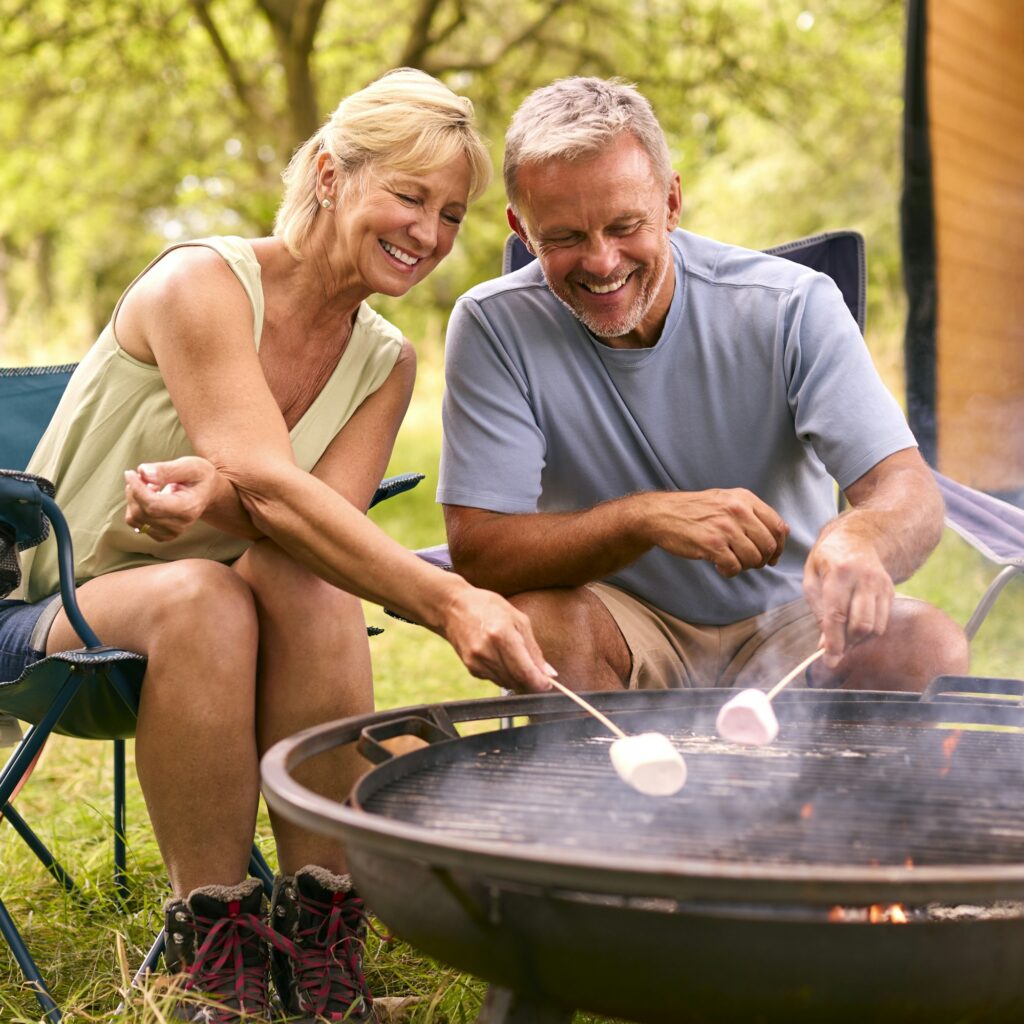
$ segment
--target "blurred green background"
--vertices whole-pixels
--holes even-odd
[[[342,97],[397,65],[417,65],[472,99],[498,165],[508,115],[530,89],[568,74],[618,75],[636,82],[652,101],[666,130],[685,193],[684,227],[759,248],[827,227],[853,227],[865,232],[871,259],[871,303],[879,327],[899,319],[899,264],[896,226],[900,168],[903,8],[900,0],[653,0],[378,0],[374,4],[312,0],[0,0],[0,363],[76,357],[90,344],[130,279],[168,242],[214,233],[267,234],[280,194],[280,173],[295,146],[315,130]],[[451,302],[468,286],[494,273],[505,226],[503,193],[498,180],[473,211],[448,262],[398,306],[380,303],[421,346],[438,346]]]

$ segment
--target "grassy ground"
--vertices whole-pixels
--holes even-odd
[[[163,1021],[168,1001],[159,979],[142,994],[134,994],[123,1016],[113,1014],[128,980],[159,927],[159,908],[165,895],[162,868],[136,784],[130,785],[128,844],[134,896],[123,910],[111,899],[109,835],[111,792],[107,745],[57,738],[49,747],[32,780],[17,804],[88,891],[86,902],[68,900],[8,827],[0,825],[0,895],[22,927],[42,969],[71,1020]],[[388,630],[372,642],[380,707],[493,694],[493,686],[469,678],[445,643],[425,631],[387,619],[379,609],[367,608],[368,620]],[[391,471],[424,470],[429,476],[418,490],[383,506],[375,518],[391,533],[413,548],[439,542],[444,534],[440,516],[433,503],[439,431],[437,404],[441,386],[438,361],[424,360],[412,410],[401,435]],[[382,995],[415,995],[421,998],[407,1019],[413,1024],[473,1021],[484,986],[422,957],[401,943],[371,941],[368,972],[374,991]],[[934,602],[963,622],[994,572],[981,558],[956,538],[949,534],[931,560],[903,590]],[[973,669],[980,674],[1018,676],[1024,629],[1024,588],[1018,583],[1006,593],[976,640]],[[0,942],[0,1021],[11,1024],[40,1020],[40,1014],[5,946]],[[266,816],[261,819],[261,840],[270,856]],[[879,361],[896,363],[888,349]],[[578,1024],[595,1020],[579,1015]]]

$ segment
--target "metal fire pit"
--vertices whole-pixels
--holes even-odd
[[[642,797],[620,782],[607,757],[611,738],[592,718],[560,716],[578,709],[561,694],[469,701],[378,713],[317,727],[276,745],[263,761],[264,792],[273,807],[300,824],[345,839],[355,880],[370,906],[393,932],[435,957],[492,982],[480,1020],[493,1024],[567,1022],[576,1008],[640,1022],[942,1022],[1021,1021],[1024,1006],[1024,681],[941,679],[925,697],[881,692],[793,691],[776,699],[781,736],[765,749],[734,746],[715,736],[714,715],[733,690],[594,694],[594,703],[627,732],[666,731],[686,759],[690,778],[673,798]],[[319,797],[295,783],[290,771],[312,755],[352,742],[377,765],[362,778],[344,806]],[[558,712],[558,719],[459,737],[455,723]],[[381,742],[399,735],[418,735],[427,746],[393,757]]]

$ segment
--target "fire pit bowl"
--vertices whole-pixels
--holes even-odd
[[[594,704],[628,733],[667,732],[688,763],[688,784],[674,797],[643,797],[620,782],[606,754],[611,737],[593,719],[561,716],[576,706],[558,694],[457,702],[382,712],[312,728],[274,746],[263,760],[264,793],[273,808],[301,824],[345,840],[356,885],[387,927],[428,954],[492,982],[480,1021],[495,1024],[568,1022],[576,1008],[634,1021],[682,1024],[705,1022],[1020,1022],[1024,1009],[1024,681],[944,678],[922,696],[878,692],[794,691],[776,699],[780,737],[768,748],[739,747],[715,736],[715,716],[734,690],[593,694]],[[374,764],[343,805],[318,797],[291,778],[295,766],[323,751],[354,742]],[[455,724],[551,713],[559,718],[460,736]],[[412,735],[425,741],[421,748],[393,757],[382,742]]]

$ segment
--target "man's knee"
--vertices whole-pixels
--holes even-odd
[[[893,605],[887,630],[883,636],[851,651],[851,660],[856,665],[849,673],[847,684],[857,688],[896,689],[921,692],[936,675],[964,675],[969,669],[969,645],[963,629],[941,610],[921,600],[898,596]]]
[[[898,639],[904,642],[912,653],[913,660],[920,665],[923,674],[928,674],[928,681],[938,675],[963,675],[969,670],[969,643],[963,628],[937,607],[923,601],[906,598],[896,601],[893,610]]]
[[[566,683],[580,689],[603,688],[614,676],[622,686],[628,682],[631,666],[630,652],[615,621],[602,602],[586,587],[574,588],[554,588],[525,592],[508,598],[512,604],[529,617],[536,637],[548,661],[567,676]],[[589,673],[588,678],[573,678]]]

